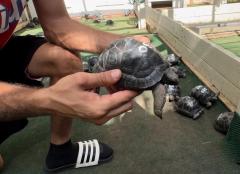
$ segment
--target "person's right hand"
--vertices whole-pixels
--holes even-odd
[[[68,116],[73,117],[79,117],[95,123],[96,124],[102,124],[106,122],[112,118],[121,114],[131,109],[132,107],[132,100],[138,93],[133,91],[127,90],[119,91],[111,94],[101,95],[103,96],[90,91],[93,89],[100,86],[109,87],[115,84],[121,77],[121,70],[112,70],[105,72],[92,74],[81,72],[70,75],[65,77],[61,79],[54,85],[50,87],[45,89],[45,94],[48,95],[49,100],[48,109],[59,114]]]

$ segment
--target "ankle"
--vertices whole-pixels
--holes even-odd
[[[66,142],[60,145],[52,144],[51,142],[50,146],[46,159],[46,164],[47,168],[51,169],[52,168],[56,168],[60,166],[65,165],[74,164],[77,159],[78,151],[78,145],[75,143],[73,143],[72,144],[71,139]]]
[[[56,145],[60,145],[64,144],[72,139],[68,138],[70,137],[65,138],[59,137],[54,136],[56,137],[52,137],[50,141],[50,143]]]

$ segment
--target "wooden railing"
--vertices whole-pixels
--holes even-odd
[[[163,15],[159,12],[149,7],[145,7],[145,15],[146,21],[150,29],[155,31],[166,44],[176,53],[182,56],[182,59],[187,66],[208,86],[213,90],[220,92],[220,98],[226,105],[230,110],[240,112],[240,58],[228,51],[216,45],[205,39],[201,36],[195,33],[183,25],[173,20],[168,17]]]

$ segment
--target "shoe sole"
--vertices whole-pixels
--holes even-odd
[[[52,169],[48,169],[46,166],[45,169],[44,169],[46,173],[53,173],[69,169],[80,169],[78,168],[73,167],[77,164],[75,162],[74,164],[70,164],[66,165],[56,168]],[[105,159],[98,161],[100,162],[96,165],[90,166],[86,166],[88,167],[92,167],[101,165],[110,161],[113,159],[113,155],[111,155],[111,156]],[[80,167],[83,168],[87,168],[85,167]]]

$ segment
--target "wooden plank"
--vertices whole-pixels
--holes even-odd
[[[160,33],[162,32],[165,37],[170,37],[170,39],[168,40],[174,41],[171,44],[178,48],[178,49],[182,56],[186,57],[187,60],[205,76],[208,77],[210,81],[215,83],[213,84],[216,85],[221,92],[223,88],[224,89],[226,90],[226,94],[233,102],[237,107],[238,102],[240,98],[240,88],[238,88],[226,78],[221,74],[216,71],[205,59],[200,59],[195,53],[195,52],[190,49],[183,44],[178,39],[171,37],[171,35],[166,36],[167,31],[162,30]],[[207,69],[210,69],[211,67],[212,71],[211,72],[207,71],[203,71],[201,72],[201,65],[202,67],[204,63],[206,68],[206,66],[210,67]],[[219,77],[218,79],[210,78],[212,74],[214,74]],[[219,82],[220,80],[220,84]]]
[[[183,59],[182,60],[191,70],[205,85],[213,91],[216,92],[218,92],[218,89],[205,77],[191,64],[187,61],[188,60]],[[225,105],[229,110],[234,112],[236,110],[236,106],[228,99],[229,98],[225,96],[224,93],[220,92],[220,95],[218,97]]]
[[[183,58],[184,61],[199,78],[210,88],[214,91],[216,91],[216,87],[218,90],[221,89],[220,94],[220,98],[227,106],[230,110],[235,111],[236,109],[236,103],[237,101],[236,100],[234,104],[232,101],[234,99],[228,98],[234,96],[235,100],[240,97],[235,97],[235,95],[232,95],[232,92],[236,93],[235,92],[240,94],[240,91],[233,86],[235,85],[230,85],[231,83],[227,81],[227,80],[220,76],[221,77],[220,79],[224,81],[223,83],[226,84],[228,84],[223,87],[222,88],[222,82],[219,83],[215,82],[216,79],[215,78],[211,79],[214,80],[210,82],[208,79],[208,73],[207,76],[205,72],[199,72],[194,65],[191,64],[193,58],[194,56],[194,59],[199,61],[198,57],[195,56],[191,50],[183,45],[182,44],[179,40],[171,35],[168,31],[163,28],[159,28],[159,32],[161,39],[162,37],[164,41],[167,42],[170,47],[171,48],[179,53],[180,53]],[[207,68],[209,69],[213,72],[213,68]],[[216,83],[219,85],[217,86],[213,86],[213,84],[217,84]]]
[[[214,39],[226,37],[232,36],[236,36],[240,35],[240,29],[239,31],[229,32],[218,33],[214,33],[203,35],[203,37],[209,40]]]
[[[205,74],[210,82],[210,83],[214,84],[221,93],[222,94],[227,96],[227,98],[230,98],[232,102],[234,102],[237,107],[240,97],[240,89],[238,88],[237,88],[226,79],[217,72],[210,66],[205,62],[203,60],[197,67],[197,68],[201,74],[205,73]],[[226,90],[227,88],[227,92]]]
[[[196,28],[200,31],[197,33],[202,35],[204,34],[215,33],[224,32],[235,31],[240,30],[240,26],[229,26],[219,27],[216,26],[212,27],[208,27]]]
[[[189,55],[185,55],[181,54],[178,48],[177,50],[176,47],[172,45],[172,42],[170,45],[168,39],[164,39],[160,33],[161,40],[162,38],[164,42],[179,56],[182,56],[182,59],[185,65],[187,65],[191,70],[205,85],[209,87],[212,91],[217,92],[219,91],[216,86],[213,85],[214,82],[210,82],[208,78],[200,72],[199,71],[195,66],[191,64],[189,60],[186,58],[189,57],[187,56],[192,57],[191,54],[193,53],[189,52]],[[219,99],[226,105],[228,109],[232,111],[236,111],[236,105],[232,103],[230,98],[224,93],[226,92],[224,88],[222,91],[220,91]],[[166,34],[165,32],[164,35]]]
[[[216,45],[207,40],[180,24],[176,22],[165,16],[162,16],[159,12],[158,16],[161,16],[159,17],[159,21],[158,23],[154,22],[150,22],[153,24],[151,25],[157,24],[158,27],[162,27],[169,31],[169,32],[177,38],[182,41],[182,45],[183,44],[190,49],[200,58],[206,60],[211,67],[214,67],[215,70],[220,73],[226,78],[230,80],[233,84],[240,88],[240,78],[238,78],[240,73],[240,59],[235,55],[229,51],[225,50],[219,46]]]
[[[240,116],[240,102],[239,102],[237,110],[237,112]]]
[[[194,70],[199,72],[199,74],[203,77],[204,81],[208,81],[211,85],[211,82],[217,89],[221,91],[221,95],[224,102],[228,105],[231,110],[236,110],[239,102],[240,97],[239,84],[238,78],[240,73],[239,69],[239,62],[237,57],[231,53],[227,52],[215,45],[205,40],[194,33],[185,27],[160,14],[156,11],[149,8],[146,11],[146,15],[147,23],[157,28],[158,32],[166,42],[170,43],[171,47],[177,50],[188,64],[191,64]],[[219,63],[221,59],[222,68],[216,67]],[[208,73],[214,74],[210,79]],[[230,70],[227,75],[225,73],[226,69]],[[158,16],[158,22],[156,22],[156,13]],[[218,57],[218,61],[216,64],[216,59],[212,59]],[[154,15],[155,17],[149,15],[148,12]],[[204,64],[204,68],[200,67]],[[215,75],[218,78],[214,78]],[[230,65],[228,64],[230,60]],[[228,68],[226,68],[226,64]]]

